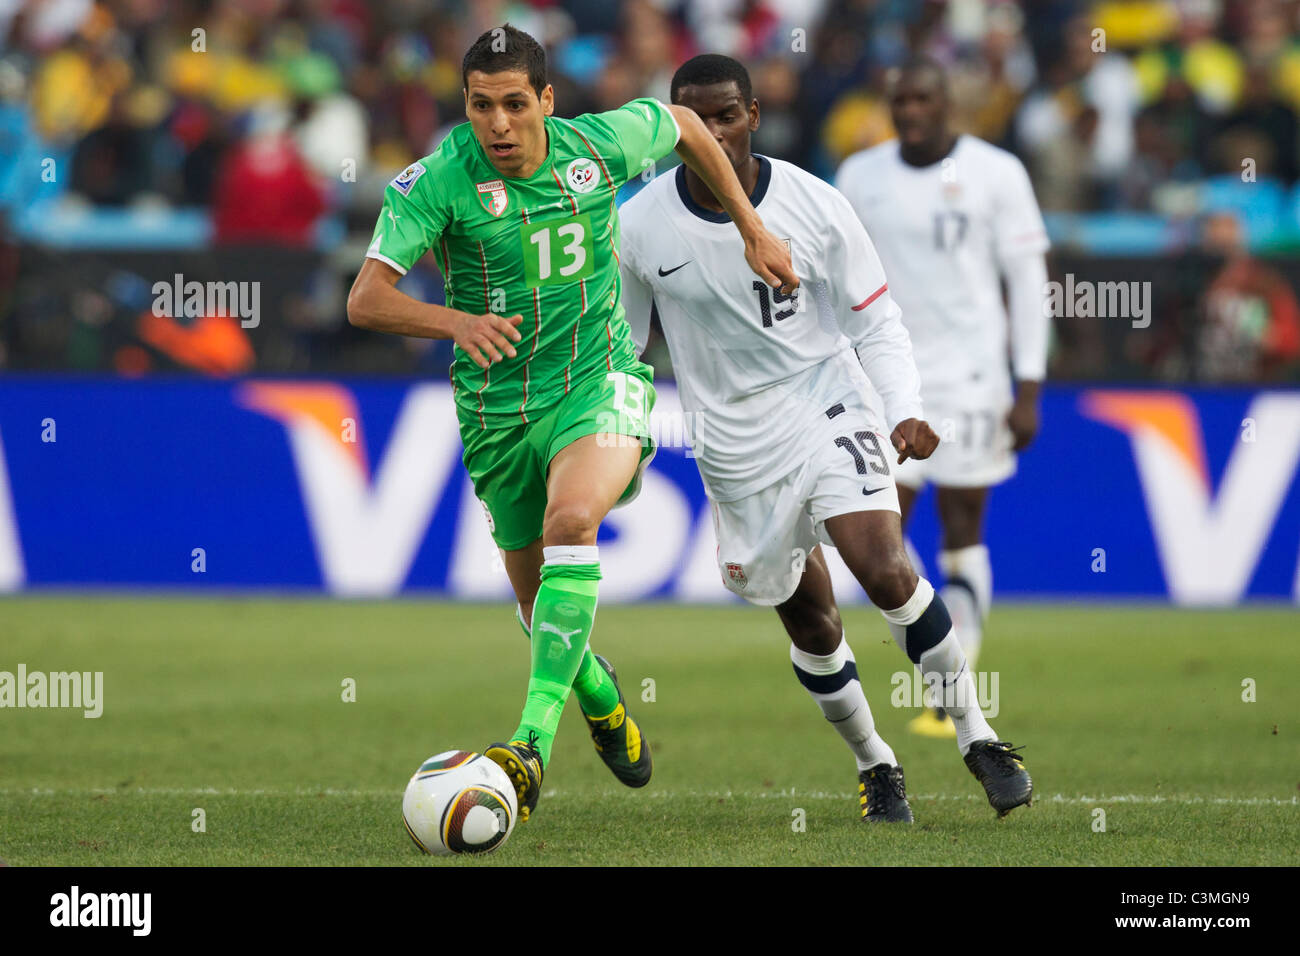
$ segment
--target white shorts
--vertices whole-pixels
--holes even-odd
[[[1006,421],[1011,405],[1011,398],[985,394],[924,398],[925,419],[940,437],[940,445],[927,460],[908,459],[901,465],[895,465],[898,484],[918,490],[928,482],[943,487],[969,488],[997,486],[1016,472],[1016,456],[1012,450],[1014,439]]]
[[[724,586],[755,605],[773,606],[788,601],[800,581],[808,554],[820,543],[831,544],[823,522],[838,515],[875,510],[900,511],[893,475],[897,454],[891,457],[892,447],[864,396],[862,400],[838,403],[831,408],[847,407],[828,421],[809,424],[824,437],[798,468],[758,492],[734,501],[711,503],[718,543],[717,561]]]

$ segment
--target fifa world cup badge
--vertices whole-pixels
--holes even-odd
[[[414,163],[409,166],[401,173],[391,181],[391,185],[403,194],[409,196],[411,189],[416,181],[425,173],[425,167],[420,163]]]

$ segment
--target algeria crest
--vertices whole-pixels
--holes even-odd
[[[508,204],[508,194],[502,180],[498,179],[477,184],[478,197],[482,206],[492,215],[498,217],[504,212]]]
[[[572,161],[567,168],[566,177],[569,185],[576,193],[588,193],[596,187],[599,177],[599,171],[595,162],[591,159],[581,158]]]

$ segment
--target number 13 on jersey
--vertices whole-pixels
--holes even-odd
[[[590,277],[595,271],[590,215],[584,214],[573,218],[525,224],[520,227],[523,250],[526,284],[530,287],[550,285],[566,285]]]

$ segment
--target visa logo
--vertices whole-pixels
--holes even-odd
[[[1130,440],[1169,593],[1175,603],[1190,605],[1234,604],[1244,596],[1300,462],[1300,393],[1264,392],[1253,398],[1216,491],[1211,484],[1199,416],[1191,399],[1177,392],[1098,390],[1084,393],[1080,400],[1082,414],[1126,432]],[[1293,587],[1293,596],[1300,601],[1300,566]]]

